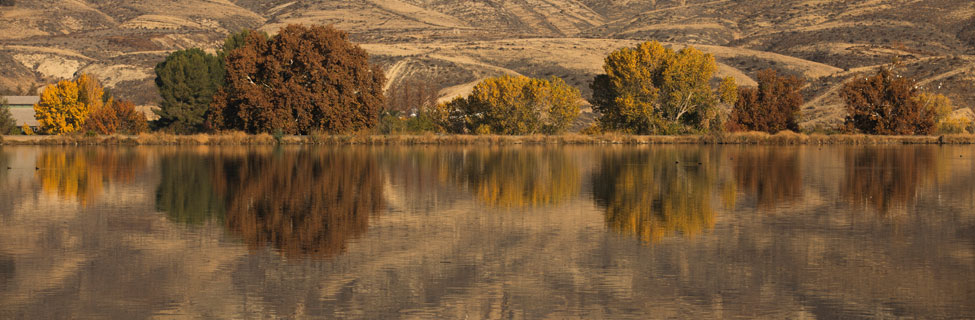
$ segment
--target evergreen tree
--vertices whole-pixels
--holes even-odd
[[[9,134],[14,133],[17,128],[16,122],[11,113],[8,106],[6,99],[0,99],[0,135]]]
[[[222,59],[214,55],[206,53],[200,49],[194,48],[174,52],[156,66],[155,71],[157,76],[155,81],[162,98],[160,109],[154,111],[161,117],[156,121],[157,126],[161,128],[184,134],[198,132],[203,130],[204,116],[207,111],[215,93],[223,86],[225,72]]]

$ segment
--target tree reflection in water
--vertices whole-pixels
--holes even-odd
[[[364,233],[367,229],[370,217],[383,207],[383,178],[376,159],[363,150],[346,149],[332,150],[278,150],[271,152],[250,152],[242,156],[222,156],[215,164],[215,194],[223,199],[226,210],[226,227],[244,240],[252,250],[269,244],[288,257],[327,257],[343,252],[347,241]]]
[[[764,147],[749,146],[744,148],[736,148],[728,154],[734,164],[734,174],[738,187],[747,194],[756,196],[758,210],[774,210],[777,206],[801,200],[803,193],[803,182],[801,170],[799,166],[799,149],[784,146]]]
[[[225,207],[215,193],[214,186],[215,173],[214,168],[217,157],[212,155],[207,155],[189,152],[179,152],[172,154],[167,154],[160,157],[161,180],[156,190],[156,209],[165,213],[173,221],[188,224],[198,225],[214,219],[223,221],[225,216]]]
[[[896,146],[894,147],[868,147],[851,150],[847,153],[847,168],[841,192],[854,207],[872,209],[882,216],[887,216],[892,210],[903,207],[914,202],[919,191],[936,180],[939,172],[945,171],[944,155],[939,155],[935,147],[925,146],[914,147],[906,146]]]
[[[36,164],[36,175],[46,193],[69,199],[73,199],[86,206],[103,193],[106,185],[112,183],[130,183],[134,181],[137,174],[146,168],[145,156],[132,149],[100,148],[95,149],[66,149],[46,150],[39,155]]]
[[[580,186],[580,175],[578,166],[563,151],[556,149],[510,148],[500,149],[478,149],[467,152],[464,158],[462,173],[458,180],[466,185],[478,200],[490,206],[506,208],[511,207],[527,207],[556,205],[578,194]]]
[[[659,150],[611,151],[603,155],[597,172],[593,178],[593,196],[597,205],[605,209],[605,220],[608,227],[618,233],[635,236],[645,243],[657,242],[667,236],[677,233],[689,237],[713,228],[715,221],[715,212],[711,204],[711,191],[716,179],[716,171],[710,163],[709,154],[699,149],[683,149],[668,148]]]

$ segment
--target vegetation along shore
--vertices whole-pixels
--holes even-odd
[[[334,135],[276,136],[268,134],[248,134],[241,132],[214,134],[174,135],[176,134],[153,133],[134,135],[110,135],[6,136],[0,137],[0,145],[95,146],[129,145],[150,146],[183,145],[189,146],[200,145],[311,145],[641,145],[664,144],[813,145],[887,145],[910,144],[940,144],[963,145],[975,144],[975,134],[961,134],[913,136],[894,136],[851,134],[804,134],[784,131],[774,134],[759,132],[731,133],[720,135],[652,135],[608,134],[586,135],[577,134],[516,136],[510,135],[439,135],[435,134],[415,135]]]
[[[33,108],[38,126],[16,125],[5,107],[0,108],[0,133],[13,134],[3,139],[5,144],[345,144],[638,144],[675,143],[796,144],[971,143],[975,128],[974,112],[960,112],[948,97],[912,78],[901,75],[898,61],[877,67],[874,75],[852,78],[837,89],[845,101],[846,120],[828,127],[804,128],[799,126],[807,79],[784,70],[766,69],[757,73],[757,86],[740,86],[734,76],[718,77],[714,55],[689,46],[677,49],[652,40],[612,51],[604,58],[602,71],[590,81],[591,97],[586,97],[559,77],[539,78],[511,75],[486,78],[474,85],[469,94],[440,102],[418,83],[415,90],[387,90],[385,73],[360,46],[349,41],[346,33],[329,26],[287,25],[274,35],[246,30],[229,36],[216,54],[193,48],[174,52],[157,64],[155,85],[162,100],[152,122],[129,101],[116,99],[94,75],[84,74],[46,86]],[[582,109],[591,109],[590,117],[582,117]]]

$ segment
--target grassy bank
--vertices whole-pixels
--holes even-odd
[[[301,145],[508,145],[525,144],[570,145],[627,144],[633,145],[650,144],[707,144],[816,145],[832,144],[839,145],[914,144],[975,144],[975,135],[969,134],[934,136],[892,136],[799,134],[785,131],[774,135],[758,132],[715,135],[646,136],[618,134],[584,135],[577,134],[514,136],[479,135],[321,135],[276,137],[266,134],[252,135],[241,133],[178,135],[156,133],[131,136],[122,135],[96,136],[69,135],[65,136],[0,136],[0,144],[7,145],[267,145],[276,144]]]

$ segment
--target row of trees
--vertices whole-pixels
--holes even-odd
[[[404,130],[461,133],[522,135],[539,133],[554,134],[566,131],[575,121],[585,103],[578,90],[556,77],[541,79],[518,76],[488,78],[476,85],[470,95],[434,105],[433,88],[402,89],[401,96],[387,104],[383,90],[386,79],[380,67],[369,62],[368,53],[348,40],[348,34],[330,27],[289,25],[272,38],[261,32],[244,31],[230,36],[214,55],[195,48],[174,52],[154,68],[161,101],[155,128],[180,134],[228,130],[277,134],[344,133],[372,129],[382,120],[383,132]],[[598,116],[597,125],[586,132],[615,131],[636,134],[679,134],[718,131],[798,131],[804,79],[794,76],[783,76],[771,69],[758,72],[758,87],[739,87],[731,76],[714,81],[717,66],[713,56],[691,47],[675,50],[653,40],[609,53],[601,73],[591,83],[593,109]],[[923,91],[913,79],[896,75],[891,68],[882,68],[875,76],[847,82],[841,91],[848,111],[844,130],[875,134],[926,134],[964,129],[966,122],[947,118],[953,107],[946,97]],[[84,74],[73,81],[62,81],[46,88],[35,110],[44,133],[59,134],[82,131],[105,134],[144,132],[148,127],[129,102],[111,100],[96,79]],[[408,116],[411,101],[424,110]]]
[[[132,134],[137,134],[148,130],[148,123],[144,113],[137,111],[132,102],[123,100],[115,100],[111,94],[107,94],[100,82],[92,76],[87,74],[83,74],[72,80],[63,80],[48,86],[42,91],[39,102],[34,106],[35,116],[39,123],[40,133],[49,134],[65,134],[77,132],[89,132],[97,134],[113,134],[117,133]],[[25,126],[23,131],[28,134],[33,133],[31,129]]]

